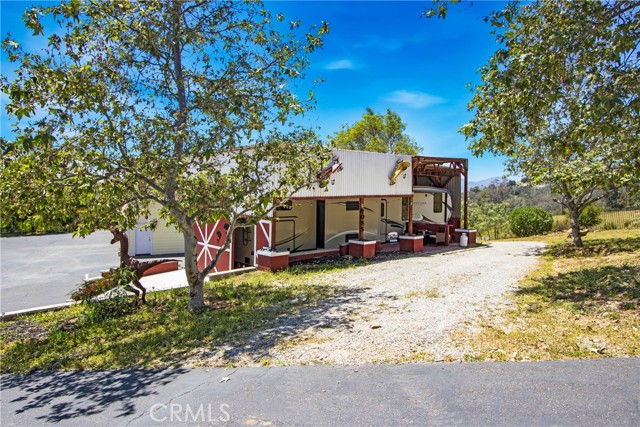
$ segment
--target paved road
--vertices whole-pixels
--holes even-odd
[[[71,292],[77,288],[86,274],[92,277],[99,275],[100,270],[107,269],[118,264],[118,245],[110,245],[111,235],[108,231],[94,232],[85,238],[72,238],[71,234],[19,237],[4,237],[0,239],[0,311],[5,312],[60,303],[67,301]]]
[[[463,425],[500,426],[576,425],[587,426],[640,426],[640,358],[553,362],[385,365],[281,367],[277,368],[140,370],[40,373],[25,377],[1,376],[1,423],[3,427],[44,425],[71,426],[236,425],[313,426]]]

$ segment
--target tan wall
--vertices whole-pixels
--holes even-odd
[[[445,221],[444,205],[441,213],[434,213],[434,194],[430,193],[417,193],[414,195],[413,206],[413,220],[416,221],[422,220],[423,215],[429,220],[435,223],[444,223]],[[451,204],[451,197],[448,198],[448,203]],[[442,193],[443,201],[445,196]]]
[[[349,211],[346,210],[346,201],[358,201],[358,199],[330,199],[326,200],[325,211],[325,248],[338,248],[340,244],[345,243],[345,234],[358,234],[359,214],[359,210]],[[364,214],[366,218],[367,213]]]
[[[347,201],[353,201],[357,203],[358,199],[331,199],[326,201],[325,228],[325,248],[336,248],[346,240],[346,234],[358,234],[359,215],[359,211],[347,211],[345,205]],[[394,198],[386,198],[387,204],[385,217],[387,220],[397,222],[400,226],[396,227],[389,225],[385,228],[381,220],[381,198],[365,198],[365,239],[386,241],[386,233],[393,231],[403,234],[404,230],[402,218],[402,198],[396,197]]]
[[[292,210],[282,210],[276,211],[276,215],[279,219],[276,224],[276,237],[277,243],[276,248],[292,251],[312,250],[316,248],[316,200],[293,200],[291,206]],[[295,246],[293,241],[294,232],[294,223],[295,225]]]
[[[184,242],[183,235],[172,226],[167,226],[167,221],[158,217],[159,205],[153,204],[150,209],[150,215],[148,219],[140,218],[139,223],[142,224],[146,221],[150,221],[154,219],[158,219],[157,228],[153,231],[152,240],[152,246],[151,255],[173,254],[184,253]],[[131,256],[135,255],[135,232],[130,229],[127,233],[129,237],[129,253]]]

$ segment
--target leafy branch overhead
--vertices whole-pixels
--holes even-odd
[[[311,52],[321,47],[329,28],[324,22],[304,33],[298,21],[289,22],[281,15],[273,15],[259,2],[232,2],[135,1],[101,2],[70,0],[54,6],[29,8],[24,15],[25,24],[36,37],[48,40],[46,49],[30,52],[9,36],[2,47],[15,67],[15,79],[1,78],[2,91],[9,96],[5,112],[16,120],[14,140],[2,140],[3,164],[1,191],[3,216],[20,213],[49,220],[70,216],[76,218],[75,231],[81,235],[109,227],[132,228],[139,217],[148,215],[151,202],[161,205],[161,214],[183,233],[192,309],[202,305],[202,281],[217,259],[200,272],[196,268],[194,222],[225,218],[233,229],[240,219],[250,214],[250,222],[264,216],[274,207],[273,202],[312,182],[329,155],[313,132],[296,124],[294,119],[315,106],[310,84],[304,79]]]
[[[637,185],[640,180],[640,55],[638,49],[640,41],[640,4],[632,1],[606,2],[559,2],[542,0],[532,3],[510,3],[503,9],[488,17],[500,47],[481,70],[482,83],[473,88],[474,96],[468,107],[475,116],[460,130],[470,142],[470,148],[476,156],[487,152],[507,156],[506,165],[509,172],[526,176],[532,184],[549,184],[554,192],[562,196],[560,202],[570,211],[574,245],[581,245],[579,215],[582,210],[599,197],[597,191]]]

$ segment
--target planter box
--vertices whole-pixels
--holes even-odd
[[[174,271],[178,270],[178,261],[168,261],[161,264],[154,266],[147,270],[143,273],[143,277],[166,272]]]
[[[472,245],[476,244],[477,230],[473,229],[466,229],[458,228],[454,230],[456,238],[456,242],[460,242],[460,237],[462,233],[466,233],[468,237],[468,245]]]
[[[375,254],[376,245],[377,241],[371,241],[349,240],[349,254],[354,257],[359,258],[374,258]]]
[[[400,250],[406,252],[423,252],[424,248],[424,236],[399,236],[400,244]]]
[[[289,258],[290,252],[286,251],[279,252],[259,250],[257,253],[257,259],[258,269],[263,270],[275,272],[288,268],[289,264]]]

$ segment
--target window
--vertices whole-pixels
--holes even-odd
[[[409,198],[403,196],[402,201],[402,221],[408,221],[409,219]]]
[[[443,209],[443,194],[441,193],[435,193],[433,194],[434,198],[434,202],[433,209],[434,213],[442,213]]]
[[[358,211],[359,209],[359,201],[347,201],[346,204],[346,211]]]
[[[276,207],[276,211],[283,211],[292,210],[292,202],[293,201],[289,200],[288,201],[281,205]]]

